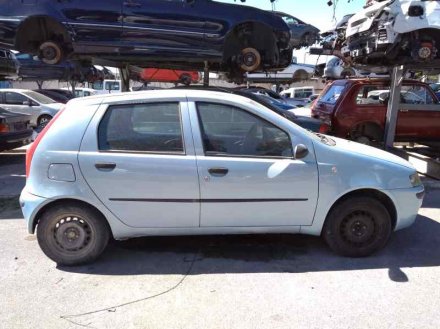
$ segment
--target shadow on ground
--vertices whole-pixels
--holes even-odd
[[[62,271],[103,275],[186,274],[194,260],[190,275],[222,273],[300,273],[322,271],[338,271],[388,268],[389,279],[398,282],[405,282],[409,280],[401,268],[436,266],[440,266],[440,224],[424,216],[419,216],[413,227],[395,233],[384,250],[370,257],[357,259],[340,257],[331,252],[320,238],[300,235],[268,235],[161,237],[138,238],[121,242],[113,241],[100,259],[95,263],[87,266],[71,267],[58,267]]]

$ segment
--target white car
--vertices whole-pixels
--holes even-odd
[[[434,60],[440,61],[438,48],[440,44],[440,1],[412,0],[369,0],[363,10],[351,17],[346,30],[346,46],[341,50],[345,55],[349,55],[355,63],[379,65],[402,64],[413,62],[428,63]]]
[[[283,70],[278,72],[256,73],[247,73],[246,80],[250,82],[258,82],[262,83],[267,82],[275,82],[290,83],[298,81],[307,80],[314,74],[315,70],[315,66],[307,64],[301,64],[297,63],[297,59],[294,55],[292,58],[292,63],[288,67]]]
[[[75,97],[84,97],[93,96],[98,94],[96,90],[90,88],[76,87],[74,93]],[[67,88],[63,88],[63,90],[67,90],[72,91],[72,90]]]

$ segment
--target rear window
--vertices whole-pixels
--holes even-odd
[[[181,129],[180,108],[179,103],[167,103],[131,104],[124,105],[112,106],[108,109],[101,122],[98,133],[99,143],[99,149],[103,151],[149,152],[154,153],[184,153],[182,127]]]
[[[343,92],[345,88],[345,85],[332,85],[319,100],[321,102],[329,103],[331,104],[335,104]]]

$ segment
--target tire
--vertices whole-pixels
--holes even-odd
[[[242,56],[242,62],[240,66],[241,69],[246,72],[250,72],[254,71],[260,67],[261,63],[261,56],[258,50],[249,47],[242,50],[241,54]]]
[[[98,212],[86,207],[81,207],[74,204],[65,204],[56,206],[43,213],[38,223],[37,230],[37,239],[40,247],[47,257],[51,259],[59,265],[71,266],[89,263],[98,258],[106,247],[110,237],[110,230],[106,221]],[[68,238],[71,234],[71,239]]]
[[[390,237],[392,229],[391,217],[384,205],[376,199],[369,197],[353,197],[345,200],[335,206],[328,215],[324,225],[322,234],[324,239],[330,248],[335,252],[343,256],[354,257],[364,257],[370,255],[384,247]]]
[[[44,114],[40,116],[37,121],[37,126],[42,128],[45,127],[52,118],[52,116],[45,114]]]
[[[360,135],[353,139],[355,142],[366,145],[370,146],[372,145],[372,141],[369,137]]]
[[[41,60],[46,64],[50,65],[54,65],[58,64],[62,61],[63,57],[63,52],[61,46],[60,46],[56,43],[52,41],[48,41],[41,44],[39,49],[40,55]]]

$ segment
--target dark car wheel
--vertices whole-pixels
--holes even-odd
[[[356,257],[362,257],[370,255],[385,246],[391,234],[392,226],[390,214],[382,203],[375,199],[370,197],[354,197],[345,200],[338,204],[333,208],[328,216],[324,225],[322,234],[329,247],[335,252],[343,256]]]
[[[95,211],[87,208],[67,204],[54,207],[45,212],[39,220],[37,228],[37,236],[38,242],[45,255],[60,265],[72,266],[91,262],[98,258],[105,248],[108,242],[110,235],[110,230],[104,218]]]
[[[51,41],[48,41],[41,44],[39,49],[40,53],[40,57],[43,62],[50,65],[54,65],[58,64],[62,61],[63,55],[63,51],[61,47],[61,46],[56,43]]]
[[[45,127],[49,122],[52,118],[52,116],[48,115],[41,115],[38,119],[37,123],[38,127]]]

